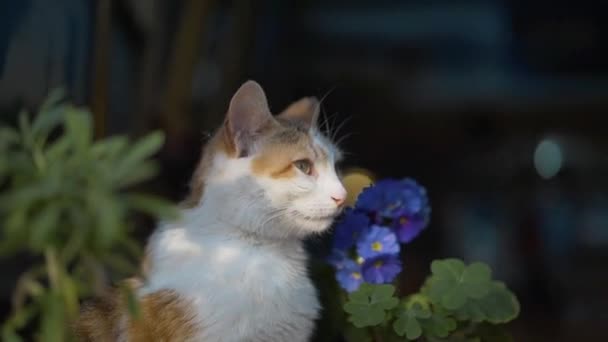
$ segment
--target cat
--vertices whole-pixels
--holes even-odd
[[[262,342],[309,341],[320,309],[316,291],[307,274],[307,259],[302,242],[305,237],[326,231],[344,206],[346,192],[334,167],[341,157],[341,151],[318,129],[319,101],[311,96],[301,99],[276,116],[271,115],[264,90],[254,81],[246,81],[231,99],[224,122],[205,147],[191,182],[191,194],[186,198],[179,220],[162,223],[152,235],[146,248],[145,277],[140,281],[130,281],[140,302],[141,315],[136,319],[129,316],[125,302],[117,290],[84,306],[76,328],[77,337],[85,341],[200,341],[211,342],[258,341]]]

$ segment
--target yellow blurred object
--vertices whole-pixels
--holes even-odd
[[[363,189],[369,186],[374,182],[374,178],[371,172],[367,170],[359,168],[356,168],[347,170],[343,173],[342,182],[347,191],[346,206],[353,206],[357,198]]]

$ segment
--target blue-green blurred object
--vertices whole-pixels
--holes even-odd
[[[13,295],[13,314],[2,326],[2,341],[21,341],[19,332],[26,327],[36,331],[34,338],[44,337],[44,341],[62,341],[71,340],[69,325],[78,313],[80,299],[91,295],[106,284],[106,271],[123,276],[132,274],[141,249],[138,243],[130,237],[133,213],[139,211],[158,219],[176,216],[175,208],[163,199],[133,192],[128,188],[152,177],[157,173],[157,165],[150,159],[163,145],[163,134],[153,133],[133,143],[121,136],[94,141],[90,112],[61,102],[62,92],[54,92],[41,107],[38,114],[32,118],[25,112],[20,114],[18,128],[0,126],[0,255],[5,257],[26,254],[32,255],[38,261],[21,275]],[[39,322],[39,328],[32,327],[33,322]]]

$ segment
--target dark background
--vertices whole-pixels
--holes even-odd
[[[140,135],[157,128],[167,133],[167,144],[159,156],[163,173],[148,186],[149,190],[179,201],[184,195],[205,136],[220,123],[230,96],[245,79],[256,79],[265,88],[272,109],[277,112],[299,97],[313,95],[323,99],[323,109],[341,128],[342,146],[349,154],[344,166],[366,168],[379,178],[412,176],[428,188],[433,208],[432,224],[406,251],[405,277],[412,289],[420,284],[432,259],[450,256],[489,262],[498,277],[515,290],[522,304],[521,316],[511,327],[517,341],[606,341],[608,271],[608,141],[606,137],[608,100],[608,2],[584,0],[528,1],[469,0],[281,1],[141,0],[121,1],[99,0],[4,0],[0,2],[0,109],[1,120],[12,121],[21,107],[36,108],[51,88],[64,87],[72,101],[93,109],[98,137],[116,134]],[[7,312],[13,281],[24,265],[4,262],[0,285],[3,313]],[[555,153],[537,147],[549,138],[562,156],[558,174],[545,180],[537,169],[555,160]],[[141,227],[142,242],[153,227]]]

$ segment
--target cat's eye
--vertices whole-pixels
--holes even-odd
[[[303,160],[298,160],[293,162],[293,165],[301,171],[306,174],[309,175],[312,173],[312,168],[313,166],[311,161],[307,159],[301,159]]]

